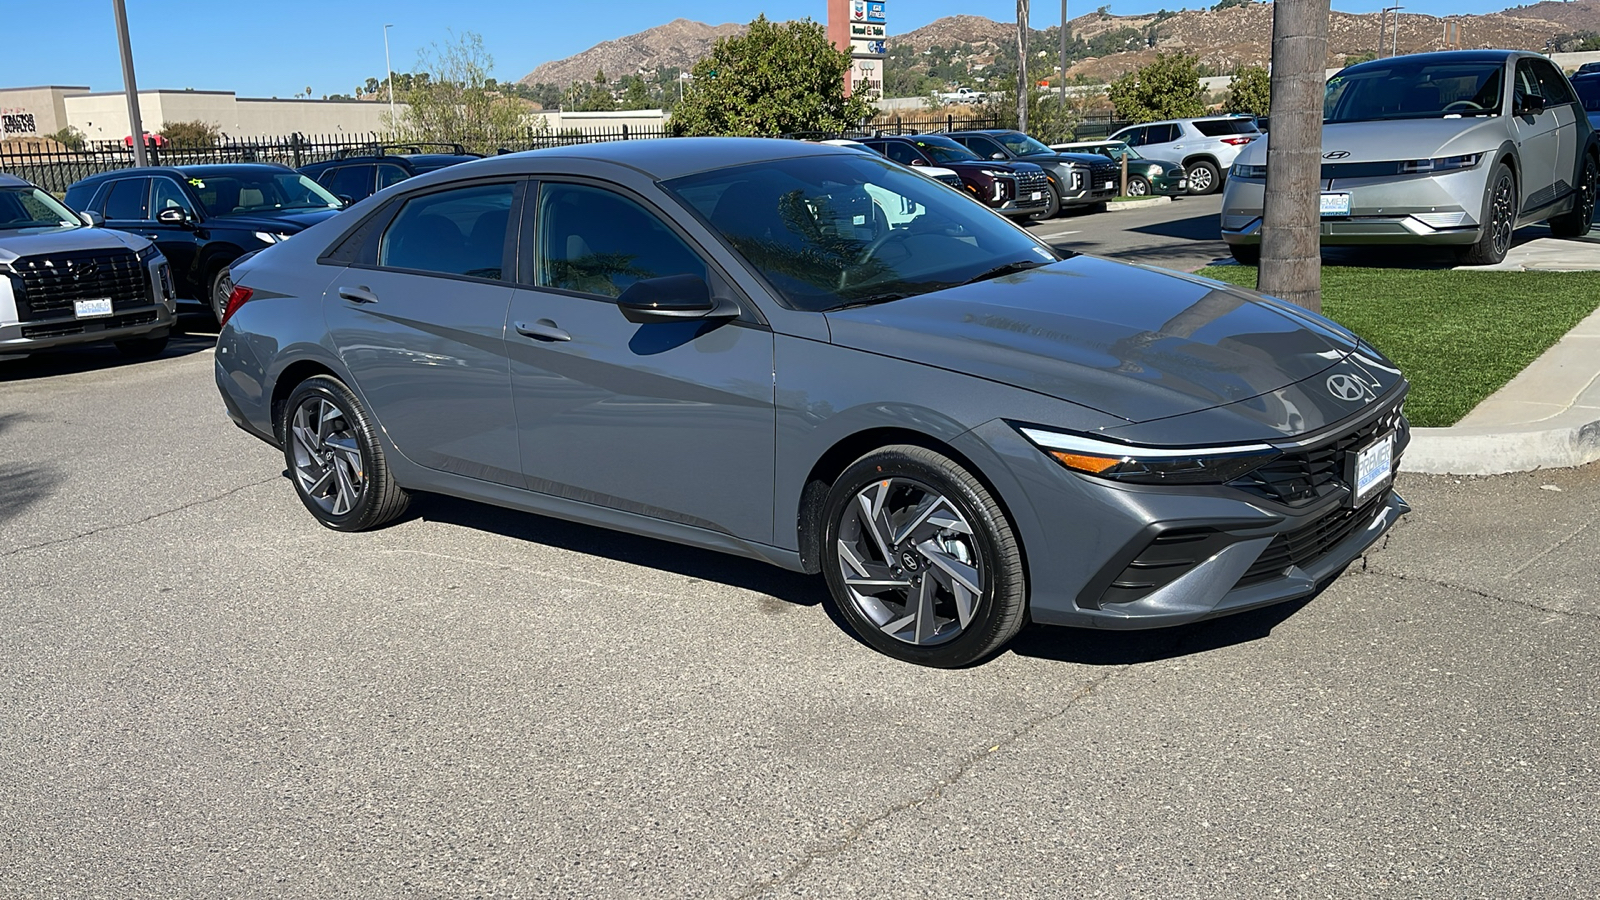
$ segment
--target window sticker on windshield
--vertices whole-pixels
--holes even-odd
[[[206,185],[201,179],[195,178],[190,178],[187,182],[199,189],[205,189]]]

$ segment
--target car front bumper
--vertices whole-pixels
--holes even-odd
[[[1173,196],[1186,195],[1188,191],[1188,182],[1185,176],[1170,177],[1162,175],[1149,178],[1152,194],[1159,196]]]
[[[163,336],[169,333],[174,321],[174,309],[164,302],[146,306],[121,309],[112,316],[90,319],[56,318],[24,322],[0,326],[0,357],[27,354],[66,346]]]
[[[1487,166],[1432,176],[1426,175],[1332,179],[1319,182],[1323,194],[1349,194],[1350,216],[1323,216],[1320,225],[1323,246],[1389,244],[1457,245],[1474,244],[1481,236],[1480,222]],[[1221,235],[1231,245],[1259,244],[1265,188],[1264,180],[1233,178],[1228,181],[1221,216]]]

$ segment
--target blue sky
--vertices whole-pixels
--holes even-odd
[[[387,0],[358,4],[329,0],[279,0],[275,2],[167,0],[126,0],[140,88],[232,90],[243,96],[290,96],[311,86],[314,96],[348,92],[367,76],[381,76],[384,68],[383,24],[390,23],[391,58],[397,72],[413,69],[419,49],[445,37],[448,29],[482,33],[502,80],[517,79],[542,62],[570,55],[601,41],[640,31],[679,16],[714,23],[748,21],[763,11],[770,19],[826,18],[826,0],[682,0],[674,4],[621,0],[557,3],[546,0]],[[119,90],[121,81],[111,3],[106,0],[5,0],[5,39],[0,51],[0,88],[48,84],[87,85],[96,90]],[[891,33],[908,31],[945,15],[976,14],[1004,21],[1014,18],[1015,3],[997,0],[887,0]],[[1479,0],[1414,0],[1406,5],[1409,11],[1436,15],[1495,11],[1509,4]],[[1127,0],[1110,4],[1112,13],[1130,14],[1203,5]],[[1060,5],[1049,0],[1033,0],[1033,24],[1040,29],[1060,20]],[[1384,2],[1347,3],[1335,0],[1334,9],[1353,12],[1375,12]],[[1075,0],[1068,11],[1074,16],[1094,9],[1099,3]]]

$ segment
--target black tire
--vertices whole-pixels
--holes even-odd
[[[283,407],[283,417],[278,429],[290,477],[303,504],[321,524],[333,530],[353,532],[377,528],[394,520],[406,510],[410,497],[392,478],[374,422],[348,387],[332,376],[314,376],[297,386]],[[344,503],[336,496],[344,491]]]
[[[1042,221],[1050,219],[1058,215],[1061,211],[1060,196],[1055,187],[1047,182],[1045,191],[1046,195],[1047,205],[1045,209],[1030,216],[1030,221]]]
[[[1261,249],[1260,244],[1229,244],[1228,248],[1233,259],[1241,265],[1255,266],[1259,265]]]
[[[152,358],[161,354],[167,347],[170,338],[166,333],[159,336],[126,339],[113,342],[116,349],[124,356],[135,359],[141,359]]]
[[[224,266],[211,279],[209,295],[210,299],[209,306],[215,320],[220,328],[233,287],[230,268]]]
[[[1574,207],[1567,213],[1550,219],[1548,224],[1553,235],[1562,238],[1576,238],[1584,236],[1590,231],[1595,210],[1597,188],[1600,188],[1600,167],[1593,156],[1586,155]]]
[[[1129,175],[1127,181],[1126,196],[1146,197],[1151,195],[1151,189],[1150,182],[1144,176],[1134,175]]]
[[[1515,178],[1509,166],[1502,162],[1496,166],[1487,183],[1480,220],[1483,224],[1479,241],[1459,251],[1459,260],[1466,265],[1494,265],[1503,261],[1510,247],[1518,206],[1518,192]]]
[[[1027,585],[1019,539],[1002,508],[979,480],[951,459],[922,447],[895,444],[867,454],[847,468],[830,489],[823,510],[822,569],[838,614],[863,641],[886,655],[918,665],[951,669],[981,661],[1002,649],[1026,622]],[[877,531],[892,538],[894,530],[914,524],[895,544],[880,543],[860,517],[870,511],[859,498],[877,490],[885,527]],[[897,502],[919,497],[929,505],[914,505],[896,520]],[[923,616],[906,614],[926,596],[926,634]],[[847,565],[858,574],[857,587],[850,586],[843,570]],[[905,590],[873,578],[880,569],[887,579],[901,581]],[[975,592],[957,587],[965,582],[982,590]]]
[[[1207,195],[1216,192],[1221,186],[1221,174],[1216,164],[1208,160],[1202,159],[1188,163],[1186,175],[1188,182],[1188,194],[1193,195]]]

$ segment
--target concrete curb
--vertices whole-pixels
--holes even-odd
[[[1401,471],[1431,474],[1500,474],[1550,468],[1576,467],[1600,460],[1600,309],[1578,324],[1524,370],[1455,425],[1447,428],[1416,428],[1411,443],[1401,462]]]
[[[1156,196],[1136,200],[1122,201],[1108,201],[1106,205],[1108,211],[1120,211],[1153,207],[1171,202],[1172,198],[1165,196]]]

